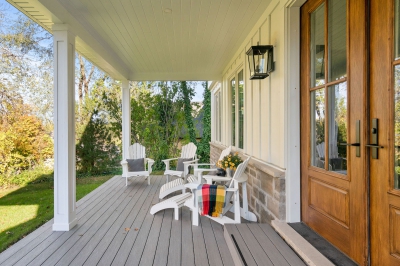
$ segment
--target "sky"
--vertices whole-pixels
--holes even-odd
[[[18,16],[21,13],[16,9],[5,0],[0,0],[0,8],[4,11],[6,16],[9,17],[13,18]],[[201,82],[197,82],[197,84],[195,88],[195,95],[192,100],[196,102],[203,101],[203,95],[204,89]]]

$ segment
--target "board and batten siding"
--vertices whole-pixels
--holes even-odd
[[[254,156],[246,172],[249,178],[248,183],[248,194],[250,207],[257,215],[259,222],[269,222],[273,219],[286,220],[287,208],[294,208],[295,216],[291,215],[290,221],[299,221],[300,192],[298,164],[300,160],[299,156],[288,156],[291,146],[299,149],[298,139],[300,134],[299,127],[299,87],[293,88],[289,87],[299,82],[290,82],[291,78],[299,79],[296,68],[290,67],[291,63],[300,64],[295,60],[298,55],[298,45],[292,46],[289,42],[299,43],[299,28],[293,31],[293,28],[299,27],[299,7],[304,0],[294,1],[284,1],[272,0],[260,19],[255,25],[235,55],[225,69],[220,81],[214,82],[210,87],[214,98],[220,91],[221,119],[215,117],[217,105],[213,101],[212,112],[212,127],[217,127],[217,123],[221,123],[221,139],[217,141],[216,130],[213,130],[211,145],[211,161],[217,160],[221,151],[232,143],[231,89],[230,82],[240,70],[244,71],[244,148],[239,150],[237,142],[233,149],[241,154],[245,158],[244,154]],[[268,78],[261,80],[250,80],[246,50],[258,43],[262,45],[274,45],[275,69]],[[295,190],[291,188],[290,203],[286,202],[286,187],[292,187],[294,183]],[[288,179],[287,172],[294,176]],[[298,108],[297,112],[290,111],[294,108]],[[294,140],[289,140],[294,135]],[[298,23],[292,23],[298,19]]]

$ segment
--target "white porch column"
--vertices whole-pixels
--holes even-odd
[[[74,82],[75,62],[75,37],[65,24],[53,24],[54,58],[54,218],[53,231],[68,231],[76,225],[76,166],[75,143],[75,86]]]
[[[129,147],[131,144],[131,114],[130,95],[129,82],[130,81],[126,80],[122,82],[122,142],[123,156],[123,160],[124,160],[129,157],[128,156],[129,151]],[[124,176],[127,173],[123,173]]]

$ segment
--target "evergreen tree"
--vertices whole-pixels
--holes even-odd
[[[204,163],[209,162],[210,156],[210,144],[209,144],[211,140],[211,93],[209,89],[208,88],[208,84],[206,80],[205,82],[203,82],[204,91],[203,96],[204,100],[203,101],[203,110],[204,114],[203,119],[203,134],[202,139],[198,146],[198,153],[200,158],[200,162]]]

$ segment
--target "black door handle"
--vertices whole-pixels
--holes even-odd
[[[351,146],[360,147],[360,143],[339,143],[339,145],[346,146]]]
[[[372,148],[384,148],[384,147],[379,145],[373,144],[367,144],[364,146]]]

